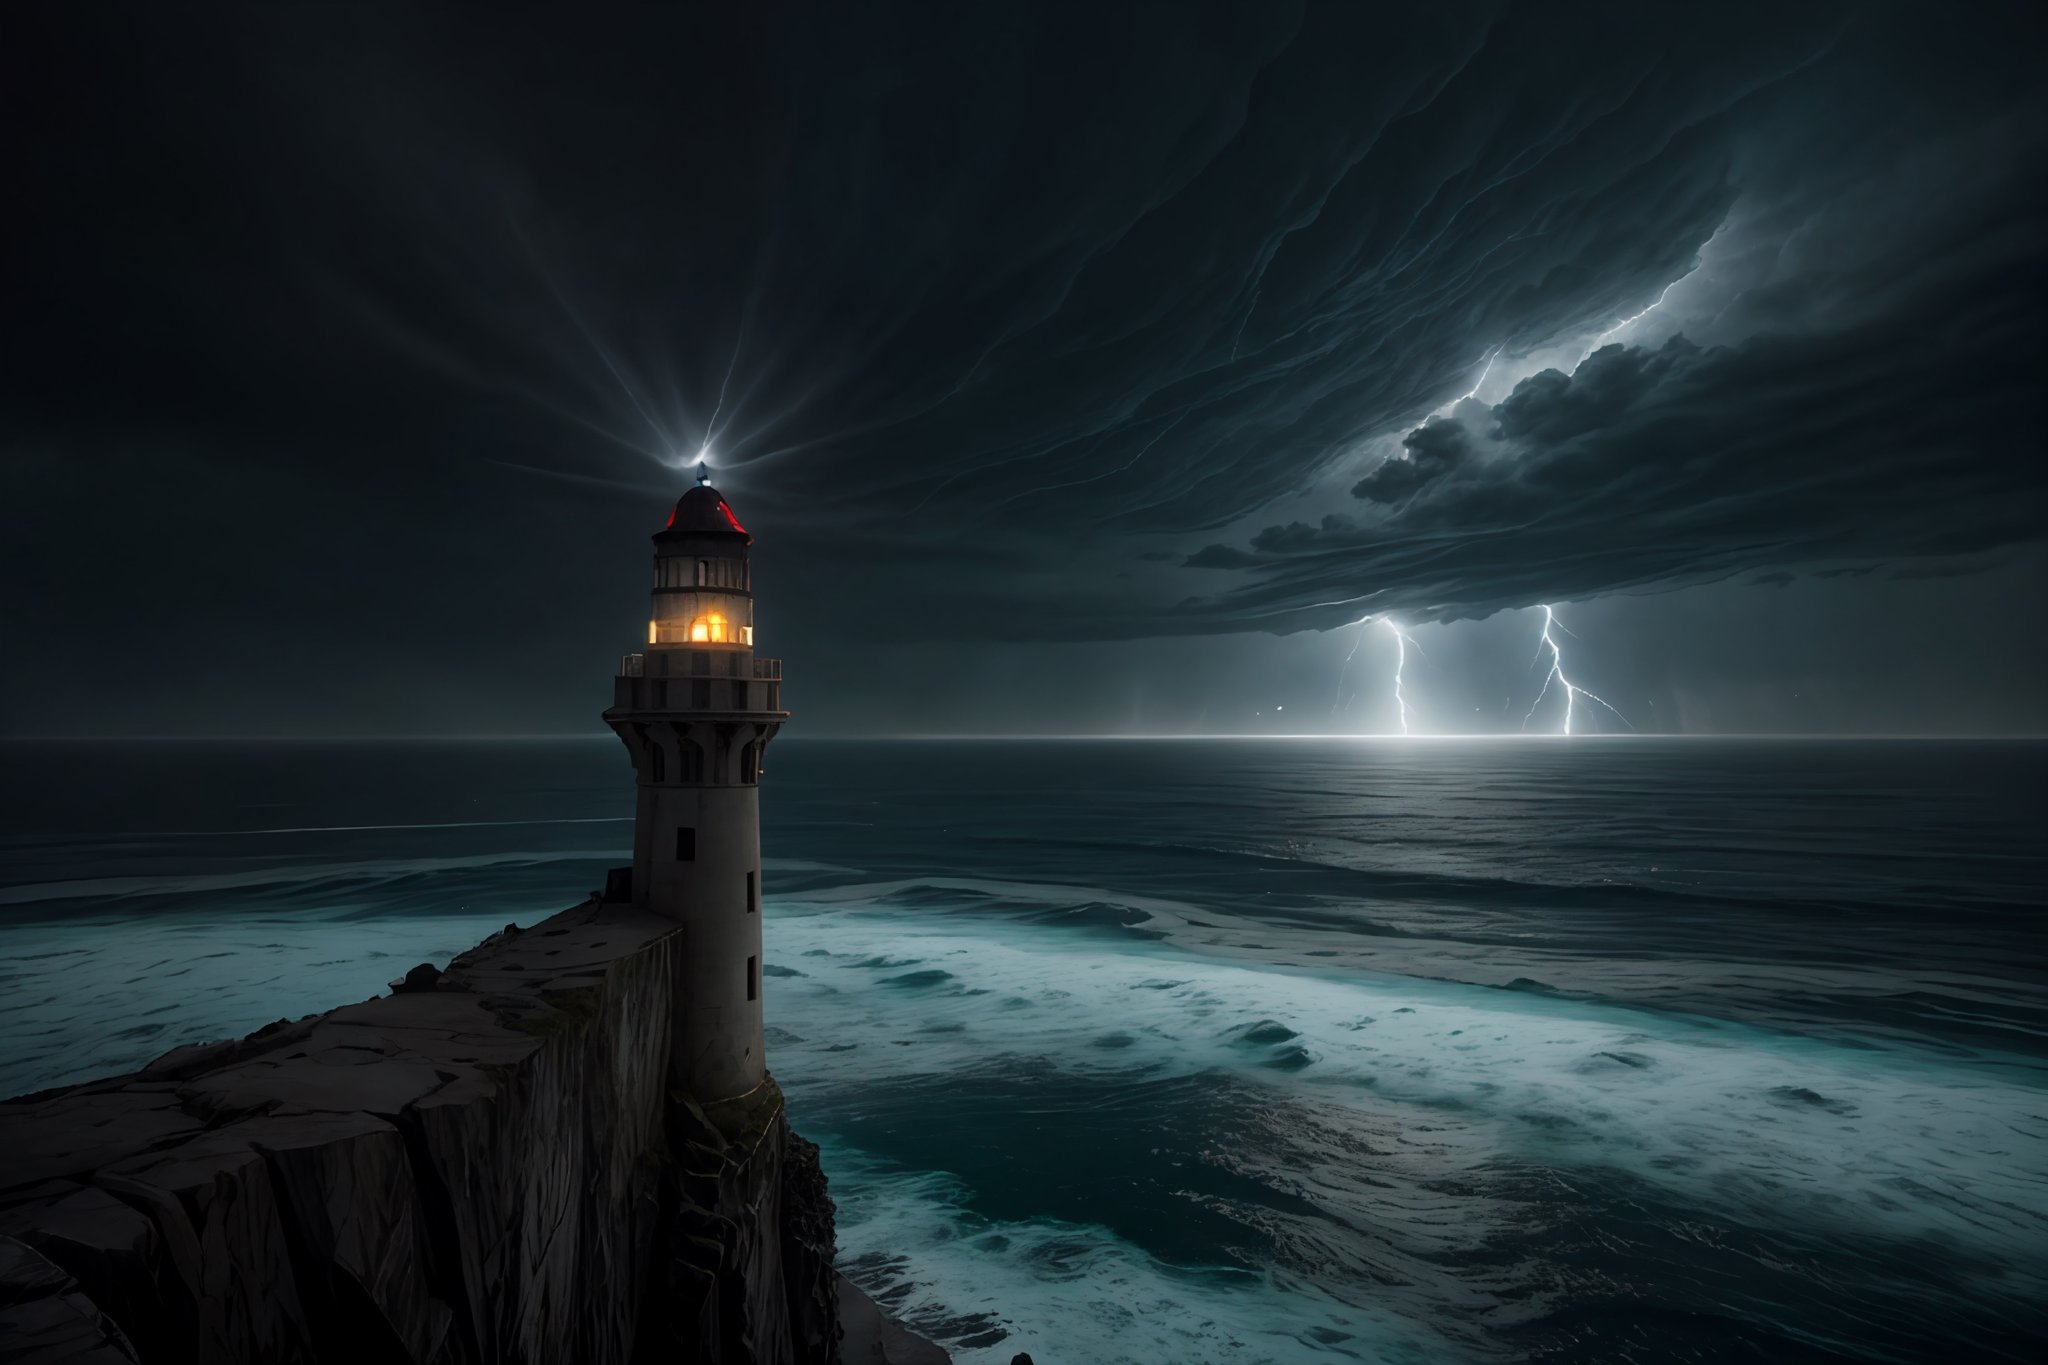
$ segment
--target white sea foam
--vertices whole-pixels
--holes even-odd
[[[894,1170],[850,1149],[828,1149],[824,1155],[838,1205],[842,1268],[888,1302],[893,1313],[948,1344],[958,1365],[1002,1365],[1021,1351],[1043,1361],[1086,1361],[1098,1365],[1222,1362],[1245,1365],[1368,1359],[1389,1364],[1445,1360],[1445,1343],[1434,1333],[1381,1312],[1343,1302],[1309,1283],[1274,1272],[1176,1270],[1105,1230],[1046,1219],[998,1221],[977,1217],[963,1207],[965,1192],[946,1173]],[[1276,1301],[1291,1306],[1285,1315],[1272,1311]]]
[[[775,1058],[801,1125],[805,1095],[970,1074],[1006,1061],[1071,1077],[1220,1074],[1313,1112],[1382,1120],[1391,1112],[1454,1136],[1438,1157],[1457,1167],[1488,1162],[1597,1178],[1615,1173],[1739,1225],[1949,1250],[2002,1263],[2013,1298],[2039,1292],[2048,1246],[2048,1096],[2036,1071],[1822,1041],[1756,1027],[1499,989],[1346,971],[1342,976],[1197,955],[1161,943],[1064,933],[1002,917],[952,915],[859,901],[846,894],[789,899],[769,920],[770,960],[803,974],[774,980],[769,1018],[789,1034]],[[1084,1230],[1007,1226],[968,1236],[943,1180],[881,1172],[848,1153],[835,1177],[852,1176],[848,1249],[893,1260],[881,1284],[910,1285],[908,1305],[929,1318],[987,1312],[1066,1359],[1249,1359],[1222,1344],[1286,1333],[1268,1294],[1188,1291],[1222,1325],[1194,1331],[1184,1310],[1144,1313],[1168,1337],[1121,1357],[1119,1303],[1183,1292],[1171,1273],[1099,1228],[1082,1240],[1115,1269],[1075,1278],[1018,1248]],[[1412,1180],[1395,1152],[1382,1172],[1330,1170],[1313,1195],[1341,1216],[1373,1217],[1374,1176]],[[1474,1199],[1449,1220],[1484,1238],[1489,1210]],[[1008,1341],[963,1361],[1007,1359]],[[1415,1239],[1446,1219],[1416,1217]]]

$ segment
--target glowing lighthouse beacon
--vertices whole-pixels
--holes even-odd
[[[787,718],[780,699],[781,662],[756,656],[749,558],[750,536],[699,465],[697,485],[685,493],[654,541],[654,577],[646,651],[622,657],[612,706],[603,716],[630,752],[639,781],[630,900],[681,925],[672,1047],[672,1079],[702,1102],[749,1092],[764,1079],[758,791],[764,749]]]

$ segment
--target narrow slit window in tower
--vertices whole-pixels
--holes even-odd
[[[694,861],[696,841],[694,827],[680,826],[676,829],[675,856],[677,861]]]
[[[751,1002],[758,999],[758,958],[750,956],[747,961],[747,1000]]]
[[[750,870],[746,874],[746,906],[747,912],[752,913],[758,910],[757,894],[758,888],[758,872]]]

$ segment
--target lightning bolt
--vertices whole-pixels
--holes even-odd
[[[1352,623],[1359,629],[1350,651],[1344,656],[1338,676],[1337,691],[1331,710],[1333,717],[1346,701],[1343,690],[1346,671],[1367,637],[1367,627],[1377,623],[1395,637],[1397,649],[1393,683],[1393,692],[1401,734],[1405,736],[1412,733],[1410,718],[1415,709],[1406,700],[1404,681],[1407,649],[1412,645],[1420,656],[1423,652],[1409,633],[1388,617],[1369,614]]]
[[[1531,666],[1541,661],[1545,649],[1550,653],[1550,667],[1545,675],[1543,685],[1524,718],[1521,729],[1525,730],[1554,681],[1565,689],[1566,700],[1561,733],[1567,735],[1573,734],[1573,721],[1577,699],[1582,696],[1600,705],[1633,730],[1633,724],[1614,707],[1596,694],[1571,682],[1563,670],[1561,648],[1552,633],[1553,628],[1571,633],[1556,617],[1551,606],[1543,605],[1544,622],[1536,655]]]
[[[1374,619],[1369,613],[1353,624],[1360,628],[1351,650],[1345,655],[1341,664],[1331,711],[1333,718],[1346,702],[1343,687],[1349,665],[1356,654],[1366,635],[1365,627]]]
[[[1593,350],[1597,350],[1605,340],[1639,321],[1662,305],[1670,291],[1694,272],[1690,272],[1665,286],[1654,301],[1639,312],[1624,319],[1597,336],[1587,353],[1589,357]]]
[[[1453,403],[1476,398],[1480,388],[1484,385],[1494,363],[1504,348],[1504,343],[1492,350],[1487,356],[1480,375],[1471,389]]]
[[[1487,380],[1494,365],[1504,349],[1505,343],[1501,343],[1486,354],[1480,374],[1470,390],[1450,400],[1432,412],[1430,416],[1442,416],[1451,412],[1460,402],[1475,398]]]
[[[1389,618],[1381,617],[1380,622],[1394,637],[1397,647],[1396,665],[1393,677],[1393,692],[1402,735],[1407,737],[1411,732],[1409,717],[1411,709],[1405,697],[1403,685],[1407,648],[1411,640],[1407,632]]]
[[[1572,632],[1556,619],[1553,606],[1543,605],[1544,623],[1533,667],[1548,651],[1551,662],[1537,695],[1520,726],[1525,731],[1554,683],[1564,689],[1566,700],[1561,732],[1570,736],[1581,697],[1607,710],[1631,730],[1637,728],[1618,709],[1596,694],[1572,682],[1563,671],[1561,648],[1552,631]],[[1354,623],[1361,628],[1338,676],[1339,701],[1333,702],[1332,715],[1340,708],[1345,672],[1365,637],[1364,627],[1376,621],[1394,635],[1397,648],[1393,688],[1402,735],[1411,735],[1410,717],[1412,710],[1405,697],[1404,680],[1407,648],[1415,642],[1409,634],[1389,618],[1368,614]],[[1608,340],[1664,305],[1671,291],[1696,272],[1690,271],[1667,284],[1646,307],[1624,318],[1596,336],[1591,345],[1572,368],[1573,372]],[[1506,345],[1502,343],[1488,352],[1476,381],[1468,391],[1437,409],[1435,415],[1447,414],[1463,401],[1476,399]],[[1504,699],[1504,712],[1512,705],[1512,695]],[[1320,606],[1340,605],[1334,602],[1314,604]]]
[[[1650,304],[1640,311],[1621,320],[1598,335],[1572,368],[1573,372],[1609,339],[1639,321],[1662,306],[1672,289],[1695,273],[1690,272],[1667,284]],[[1487,381],[1494,365],[1504,351],[1505,343],[1501,343],[1486,354],[1479,377],[1469,390],[1439,407],[1430,415],[1439,416],[1450,413],[1460,402],[1475,399]]]

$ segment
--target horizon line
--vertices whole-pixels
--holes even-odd
[[[2048,731],[2000,732],[1761,732],[1635,732],[1631,733],[1485,732],[1426,734],[1331,732],[969,732],[793,733],[785,739],[830,742],[961,742],[1090,742],[1288,741],[1442,743],[1525,742],[1624,742],[1654,740],[1716,741],[1731,740],[1875,741],[2048,741]],[[546,742],[612,740],[609,731],[566,732],[476,732],[361,734],[278,733],[266,734],[72,734],[46,735],[0,734],[0,743],[315,743]]]

